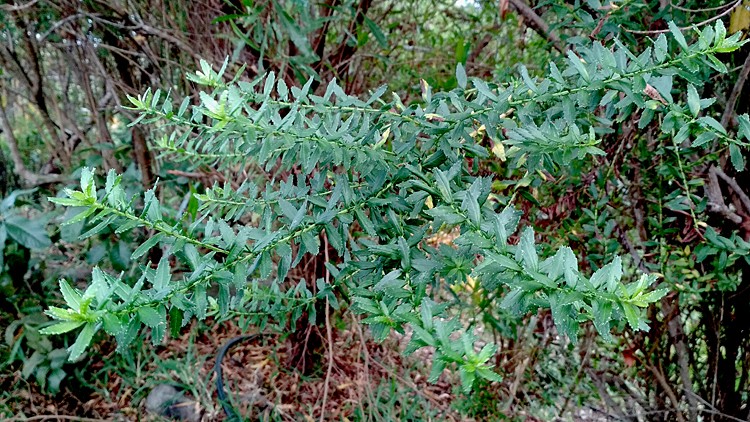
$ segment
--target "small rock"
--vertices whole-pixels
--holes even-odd
[[[198,403],[185,397],[183,393],[174,386],[166,384],[159,384],[153,388],[147,397],[145,405],[147,411],[158,415],[180,421],[193,422],[200,422],[201,418],[201,410]]]

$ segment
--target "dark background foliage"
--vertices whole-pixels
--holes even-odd
[[[115,356],[113,340],[97,337],[94,362],[64,363],[75,336],[45,337],[38,331],[50,323],[42,310],[61,304],[57,281],[62,278],[84,287],[94,265],[133,284],[141,274],[132,253],[155,232],[143,230],[117,234],[109,228],[81,242],[78,238],[88,227],[83,222],[62,226],[83,209],[57,207],[45,200],[76,184],[84,166],[118,171],[129,194],[140,194],[157,183],[169,187],[159,200],[170,206],[174,217],[198,208],[194,195],[217,183],[236,184],[250,170],[158,157],[153,144],[163,132],[158,125],[128,125],[139,116],[125,106],[149,88],[169,92],[176,103],[200,104],[199,87],[188,79],[203,59],[217,70],[228,57],[227,82],[244,66],[240,79],[248,82],[271,70],[291,88],[312,79],[311,91],[321,95],[334,77],[347,94],[364,97],[386,82],[405,104],[421,101],[426,85],[436,92],[457,87],[456,63],[461,63],[468,75],[499,83],[522,84],[521,63],[532,78],[548,75],[549,62],[563,64],[568,55],[597,40],[610,47],[616,39],[634,51],[643,51],[673,20],[690,40],[697,38],[691,29],[724,21],[730,33],[748,30],[750,2],[589,1],[523,0],[456,2],[451,0],[199,1],[33,0],[0,5],[0,197],[0,320],[6,333],[0,351],[0,415],[21,417],[58,412],[102,418],[133,417],[154,380],[182,383],[212,418],[218,414],[211,385],[195,385],[201,359],[208,360],[223,341],[235,334],[233,321],[205,320],[174,344],[196,355],[165,357],[165,349],[131,351]],[[505,198],[516,194],[524,225],[533,225],[547,255],[568,244],[589,274],[622,254],[629,270],[658,274],[670,293],[648,309],[649,332],[625,330],[611,342],[602,339],[588,322],[574,345],[558,334],[548,310],[519,319],[497,306],[502,299],[467,281],[452,290],[455,301],[500,351],[493,359],[503,382],[484,381],[471,394],[460,391],[458,378],[446,375],[439,383],[442,400],[416,393],[430,370],[417,362],[401,360],[398,343],[368,344],[359,321],[335,312],[333,320],[290,327],[282,339],[262,346],[283,356],[277,366],[295,369],[310,380],[323,380],[330,348],[325,329],[334,326],[336,341],[362,342],[363,347],[342,349],[339,367],[372,359],[388,367],[372,376],[362,395],[365,408],[334,402],[349,419],[418,420],[427,418],[498,420],[610,418],[621,420],[747,420],[750,416],[750,222],[750,177],[735,164],[748,154],[709,139],[700,149],[661,130],[670,120],[644,110],[614,124],[600,135],[602,154],[530,179],[523,170],[510,166],[489,136],[480,140],[495,155],[468,165],[495,179],[491,192]],[[747,46],[719,57],[727,73],[702,71],[682,76],[697,86],[699,98],[716,98],[703,112],[731,134],[741,130],[738,116],[750,110],[750,50]],[[324,277],[326,257],[310,257],[288,278],[309,281]],[[291,415],[323,415],[318,396],[297,395]],[[679,103],[689,101],[689,93],[676,85],[671,93]],[[145,257],[158,264],[163,250],[152,248]],[[286,178],[290,173],[270,171],[266,178]],[[145,358],[159,363],[142,367]]]

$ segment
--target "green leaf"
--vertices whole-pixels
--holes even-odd
[[[525,228],[520,237],[519,243],[517,247],[516,260],[522,263],[527,270],[536,271],[538,270],[538,255],[535,247],[534,234],[534,230],[530,227]]]
[[[151,328],[155,328],[161,325],[162,326],[166,325],[166,317],[163,306],[159,306],[159,311],[150,306],[146,306],[138,309],[138,315],[144,324]]]
[[[724,41],[726,38],[726,28],[722,20],[718,19],[714,27],[714,46],[718,47],[723,45]],[[748,7],[746,6],[739,6],[742,7]]]
[[[504,377],[487,368],[482,366],[476,369],[476,373],[481,377],[489,381],[494,382],[502,382]]]
[[[681,48],[688,51],[688,46],[685,38],[678,26],[671,20],[668,24],[669,29],[671,33]]]
[[[49,197],[47,198],[50,202],[64,206],[79,206],[86,205],[86,203],[85,202],[80,200],[81,199],[66,198],[58,197]]]
[[[636,330],[640,330],[643,328],[641,322],[639,312],[635,306],[627,303],[621,303],[621,307],[628,323],[632,329]]]
[[[400,298],[409,297],[410,293],[405,287],[406,280],[400,278],[401,274],[401,270],[393,270],[384,276],[373,288],[374,291],[384,293],[385,297]]]
[[[612,312],[612,302],[601,300],[594,300],[592,304],[594,320],[594,326],[605,341],[612,342],[613,340],[610,330],[611,330],[610,323]]]
[[[462,203],[462,208],[466,210],[468,214],[470,221],[474,224],[478,226],[481,222],[481,212],[477,197],[470,192],[471,191],[466,191],[466,195]]]
[[[696,138],[693,142],[691,146],[694,147],[700,147],[704,145],[709,142],[713,141],[717,137],[715,133],[713,132],[704,132],[699,135]]]
[[[481,350],[478,355],[478,361],[483,364],[489,361],[494,355],[496,351],[496,345],[493,343],[487,343]]]
[[[666,36],[664,34],[660,34],[654,44],[654,58],[658,63],[662,63],[665,59],[667,54],[668,48]]]
[[[673,103],[673,98],[671,93],[673,86],[673,77],[670,75],[663,75],[665,76],[653,77],[649,80],[649,84],[653,86],[664,99],[669,104]]]
[[[135,250],[131,255],[131,260],[135,260],[143,255],[147,252],[160,241],[163,235],[162,233],[159,233],[153,236],[148,239]]]
[[[519,71],[523,80],[525,84],[532,92],[537,93],[538,89],[537,85],[536,84],[531,78],[529,75],[528,70],[525,66],[521,65],[519,67]]]
[[[711,67],[718,72],[723,74],[728,72],[728,70],[725,64],[716,57],[713,55],[709,54],[703,59],[707,60],[707,64]]]
[[[287,101],[288,97],[288,88],[286,83],[283,78],[280,78],[277,82],[277,91],[279,95],[279,98],[283,101]]]
[[[169,321],[170,335],[174,338],[178,338],[181,330],[184,318],[184,312],[175,306],[171,306],[169,313]]]
[[[80,293],[75,289],[64,279],[59,279],[59,286],[64,299],[68,307],[77,312],[81,312],[81,301],[82,297]]]
[[[65,333],[73,330],[79,327],[85,323],[84,321],[67,321],[65,322],[59,322],[53,325],[44,328],[39,330],[40,334],[47,335],[56,335]]]
[[[125,325],[120,318],[117,317],[112,314],[107,313],[103,315],[102,320],[104,330],[109,334],[117,337],[121,335],[125,329]]]
[[[288,201],[281,197],[278,202],[280,209],[282,213],[288,220],[293,221],[298,211],[296,207],[295,207]]]
[[[65,321],[78,321],[83,320],[78,313],[70,309],[65,309],[53,306],[50,306],[44,313],[55,319]]]
[[[43,363],[45,359],[45,355],[41,351],[37,350],[27,359],[24,362],[23,368],[21,372],[21,376],[26,379],[33,373],[39,365]]]
[[[582,61],[572,50],[568,50],[567,55],[570,62],[586,82],[590,80],[589,74]]]
[[[0,202],[0,213],[6,212],[14,206],[18,197],[18,196],[30,194],[36,192],[37,188],[31,188],[33,189],[19,190],[15,190],[12,192],[5,198]]]
[[[750,117],[748,114],[738,115],[737,117],[739,124],[739,132],[746,140],[750,141]]]
[[[650,304],[658,301],[669,293],[668,289],[660,289],[649,292],[643,295],[637,296],[629,301],[636,306],[644,308]]]
[[[745,162],[743,154],[739,146],[734,143],[730,143],[729,146],[730,157],[732,164],[737,171],[743,171],[745,168]]]
[[[388,46],[387,40],[380,27],[372,20],[365,15],[364,21],[380,46],[382,48],[387,48]]]
[[[614,292],[616,289],[623,273],[621,258],[618,256],[610,263],[596,271],[591,277],[590,282],[594,288],[598,288],[604,286],[608,292]]]
[[[459,367],[459,372],[462,388],[465,393],[469,393],[472,389],[476,376],[475,372],[470,370],[463,366]]]
[[[713,118],[709,116],[705,116],[696,120],[701,126],[712,129],[721,134],[726,135],[726,130],[718,121]]]
[[[355,212],[357,219],[364,230],[369,236],[376,236],[377,234],[375,227],[369,218],[365,214],[361,209],[357,208]]]
[[[71,363],[79,359],[89,345],[93,337],[97,330],[96,324],[92,322],[86,324],[79,334],[76,340],[73,345],[68,348],[70,354],[68,359]]]
[[[157,268],[153,284],[154,288],[157,292],[163,292],[169,290],[169,284],[171,280],[171,274],[170,269],[169,260],[168,256],[164,256],[160,261]]]
[[[87,198],[96,198],[96,188],[94,178],[94,169],[88,167],[84,167],[81,171],[81,175],[80,184],[81,190]]]
[[[437,382],[440,376],[444,371],[447,363],[437,357],[436,356],[433,360],[431,371],[428,380],[428,382],[434,383]]]
[[[371,332],[375,341],[379,343],[383,342],[387,337],[390,331],[390,326],[383,323],[372,323],[370,326]]]
[[[451,206],[442,205],[428,210],[427,209],[426,213],[434,218],[437,223],[441,221],[448,225],[456,225],[461,223],[465,221],[465,217],[455,212]]]
[[[263,95],[267,97],[268,96],[272,93],[275,83],[276,79],[275,78],[275,72],[271,71],[266,75],[266,79],[263,91]]]
[[[40,219],[32,220],[27,219],[18,215],[11,215],[4,220],[7,233],[11,238],[20,244],[30,249],[43,249],[49,247],[52,243]]]
[[[688,103],[689,108],[694,117],[698,117],[701,109],[700,104],[700,98],[695,87],[691,84],[688,84],[688,93],[687,97]]]
[[[442,198],[448,204],[452,203],[453,199],[449,181],[445,172],[441,170],[437,169],[434,172],[435,179]]]
[[[467,76],[464,68],[462,64],[459,62],[456,67],[456,78],[459,88],[464,89],[466,88],[467,84]]]

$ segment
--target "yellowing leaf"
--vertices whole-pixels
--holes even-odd
[[[732,13],[730,19],[730,24],[728,30],[729,34],[733,34],[739,31],[747,31],[750,27],[750,0],[744,0],[741,6],[736,8]]]
[[[470,133],[470,137],[475,138],[478,136],[483,136],[486,130],[486,129],[485,125],[481,125],[480,127]]]
[[[503,143],[500,141],[496,141],[492,149],[492,153],[498,158],[502,161],[505,162],[507,158],[505,153],[505,149]]]

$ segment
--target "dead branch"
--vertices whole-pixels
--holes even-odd
[[[528,5],[522,0],[510,0],[510,3],[535,31],[545,38],[560,52],[564,52],[565,48],[561,40],[557,34],[551,31],[548,24]]]
[[[688,26],[678,28],[683,31],[703,26],[720,19],[730,13],[742,3],[742,0],[738,0],[731,5],[728,9],[723,12],[701,22]],[[671,31],[669,29],[657,30],[632,30],[625,28],[624,31],[634,34],[641,35],[657,35],[663,33],[667,33]]]
[[[725,219],[730,221],[738,225],[742,223],[743,218],[727,206],[724,200],[718,180],[718,174],[720,170],[713,166],[710,167],[708,174],[708,183],[705,190],[708,198],[708,210],[713,213],[717,214]]]
[[[727,184],[735,193],[740,199],[741,202],[744,207],[746,212],[750,213],[750,197],[746,194],[733,177],[729,177],[724,171],[714,166],[709,169],[710,174],[712,172],[726,182]]]
[[[50,174],[44,175],[35,173],[26,168],[18,148],[18,143],[14,134],[4,107],[0,104],[0,118],[2,125],[2,131],[5,135],[6,140],[9,147],[11,159],[13,163],[16,174],[22,179],[22,183],[29,187],[52,183],[57,183],[66,180],[64,176],[59,174]]]
[[[721,125],[726,128],[727,128],[730,121],[734,116],[736,103],[744,87],[750,73],[750,54],[748,54],[741,71],[726,104],[724,112],[721,119]]]

